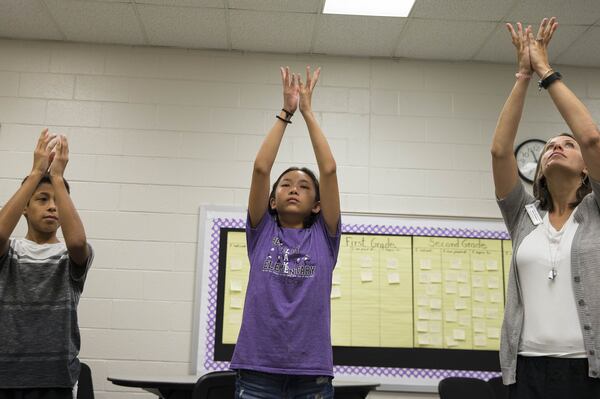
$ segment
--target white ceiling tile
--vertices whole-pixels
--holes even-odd
[[[411,18],[456,20],[487,21],[500,21],[509,12],[513,2],[504,0],[500,1],[496,0],[461,0],[457,1],[445,0],[417,0],[410,15]]]
[[[579,38],[565,51],[557,57],[556,62],[561,64],[600,67],[600,27],[592,27]]]
[[[315,23],[316,15],[295,13],[263,12],[235,10],[230,10],[230,19],[232,48],[236,50],[267,52],[296,53],[307,53],[310,49],[311,39]]]
[[[504,23],[500,23],[490,38],[481,49],[479,53],[475,55],[473,59],[481,61],[508,63],[516,63],[516,51],[511,41],[510,34]],[[564,52],[573,42],[585,32],[587,28],[583,26],[565,25],[559,27],[553,36],[549,48],[550,61],[554,62],[557,56]],[[525,26],[533,24],[525,23]]]
[[[397,39],[406,21],[406,18],[375,17],[337,15],[318,15],[317,28],[313,51],[319,53],[341,55],[368,56],[379,56],[390,57],[395,49]]]
[[[461,60],[470,59],[479,48],[498,23],[491,22],[481,22],[430,20],[414,19],[410,18],[394,55],[400,57],[426,59]]]
[[[295,12],[316,13],[321,11],[321,0],[304,0],[300,1],[296,0],[228,0],[229,9],[253,10],[262,11],[276,11]]]
[[[225,9],[203,8],[167,7],[145,6],[137,6],[143,24],[151,45],[172,46],[194,48],[228,49]]]
[[[23,39],[36,39],[59,40],[63,37],[53,22],[49,13],[40,1],[36,0],[2,0],[0,3],[0,36],[3,37]]]
[[[135,3],[140,4],[144,4],[164,6],[173,7],[191,7],[214,8],[224,8],[223,0],[134,0]],[[115,1],[113,0],[104,0],[107,1]],[[118,1],[123,1],[121,0],[115,0]]]
[[[516,6],[510,13],[507,18],[508,21],[537,21],[538,26],[543,17],[557,17],[559,24],[591,25],[600,18],[600,3],[596,0],[578,0],[574,1],[564,0],[529,0],[525,1],[518,1]]]
[[[68,0],[44,0],[57,23],[66,36],[67,40],[102,43],[143,44],[143,35],[131,4],[121,3],[95,2]]]

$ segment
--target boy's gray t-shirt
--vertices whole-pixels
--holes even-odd
[[[80,347],[80,338],[77,315],[77,307],[87,274],[93,259],[93,252],[90,245],[90,255],[85,266],[78,266],[71,263],[65,243],[47,244],[41,245],[25,239],[11,239],[7,253],[0,258],[0,388],[22,388],[73,387],[79,375],[80,365],[77,357]]]

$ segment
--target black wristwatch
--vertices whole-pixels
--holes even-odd
[[[541,88],[546,89],[553,83],[558,80],[562,80],[562,74],[559,72],[553,72],[553,73],[538,82],[538,86],[541,91]]]

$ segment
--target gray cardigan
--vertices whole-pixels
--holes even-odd
[[[579,205],[574,216],[578,225],[573,241],[571,252],[571,281],[586,352],[589,363],[589,377],[600,378],[600,182],[590,181],[593,192],[587,195]],[[523,324],[524,312],[516,263],[516,254],[524,238],[536,228],[531,221],[525,209],[526,204],[535,203],[539,213],[542,217],[547,213],[539,208],[539,202],[525,190],[520,182],[507,197],[497,201],[512,240],[513,252],[508,282],[506,303],[501,335],[500,350],[499,354],[503,381],[506,385],[516,383],[516,361]]]

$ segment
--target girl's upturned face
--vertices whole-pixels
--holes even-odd
[[[566,136],[558,136],[548,141],[541,156],[541,173],[547,178],[552,175],[554,170],[567,170],[579,175],[585,171],[585,164],[581,152],[580,146],[573,138]]]
[[[303,219],[319,211],[319,204],[316,200],[316,191],[315,186],[310,176],[301,170],[294,170],[288,172],[282,176],[276,188],[275,194],[275,198],[270,201],[271,208],[276,210],[280,217],[285,217],[289,216],[296,217]]]

